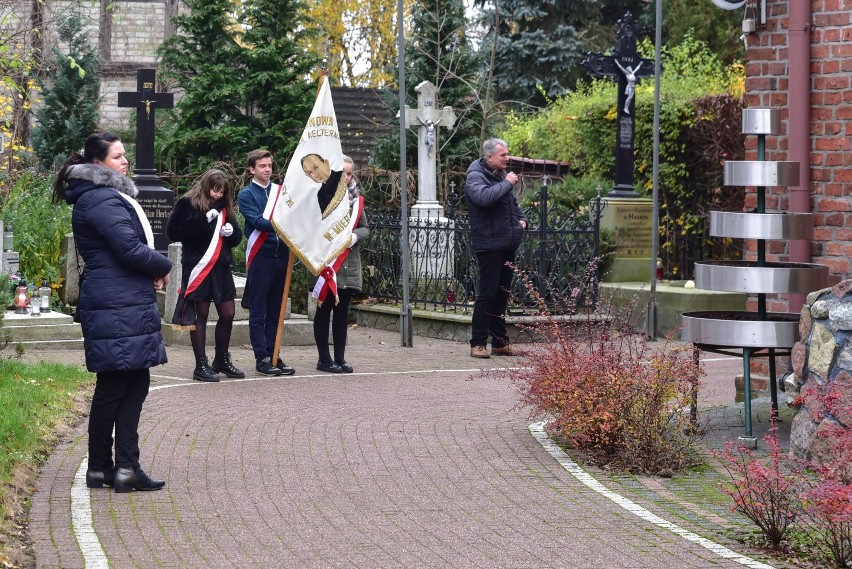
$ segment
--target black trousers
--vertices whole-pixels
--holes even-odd
[[[258,255],[253,260],[248,272],[244,299],[249,310],[249,336],[257,364],[266,358],[271,358],[278,330],[279,316],[283,298],[283,293],[288,262],[288,256],[272,257]],[[272,366],[277,363],[271,362]]]
[[[148,368],[139,370],[106,372],[97,373],[96,387],[92,401],[89,422],[89,468],[95,470],[104,470],[114,467],[139,468],[139,443],[138,428],[142,407],[150,388],[150,373]],[[115,461],[113,462],[113,428],[115,432]]]
[[[505,320],[505,314],[508,304],[514,269],[505,263],[514,263],[515,251],[486,251],[476,253],[478,264],[478,286],[473,310],[471,346],[486,346],[490,334],[492,341],[492,347],[504,347],[509,343]]]
[[[338,289],[339,303],[335,305],[334,298],[329,295],[323,303],[317,307],[313,323],[314,335],[319,357],[322,362],[327,363],[331,361],[328,338],[329,323],[331,320],[332,335],[334,354],[334,361],[339,362],[345,361],[345,348],[347,339],[348,323],[348,310],[351,300],[355,293],[355,289]]]

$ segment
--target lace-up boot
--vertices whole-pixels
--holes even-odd
[[[212,369],[214,372],[221,373],[230,378],[245,378],[245,373],[234,366],[231,360],[230,352],[226,352],[222,354],[217,354],[212,363]]]
[[[219,378],[216,372],[210,365],[206,356],[198,358],[196,362],[196,366],[193,372],[193,379],[195,380],[207,382],[218,382]]]

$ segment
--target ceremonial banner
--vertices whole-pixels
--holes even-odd
[[[353,228],[358,222],[352,215],[343,174],[343,157],[338,126],[328,82],[325,77],[321,77],[321,86],[313,109],[299,143],[287,168],[284,181],[277,194],[270,192],[271,215],[270,220],[277,233],[313,274],[317,275],[337,258],[349,245]]]

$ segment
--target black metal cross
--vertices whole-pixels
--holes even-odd
[[[589,53],[583,63],[591,75],[598,77],[618,77],[618,117],[616,137],[615,168],[615,185],[609,195],[613,197],[639,197],[634,188],[634,147],[635,125],[634,121],[635,103],[635,87],[640,79],[652,76],[654,72],[654,61],[641,58],[637,52],[635,26],[631,13],[627,12],[618,22],[618,32],[619,46],[617,51],[612,55]]]
[[[145,212],[152,227],[156,250],[166,254],[169,242],[165,229],[166,222],[172,210],[174,202],[174,192],[170,189],[164,188],[157,172],[154,168],[154,154],[155,112],[157,108],[164,109],[174,107],[173,93],[155,93],[155,69],[137,69],[137,92],[118,92],[118,107],[137,108],[137,129],[136,158],[133,179],[139,190],[137,200]]]
[[[137,92],[118,92],[118,107],[137,108],[137,129],[136,160],[134,170],[134,181],[139,185],[160,185],[159,177],[154,167],[154,155],[155,109],[173,108],[174,98],[173,93],[155,93],[155,69],[137,69]]]

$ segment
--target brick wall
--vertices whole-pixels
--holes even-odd
[[[829,266],[829,285],[850,277],[850,259],[852,255],[852,140],[852,11],[852,0],[810,0],[811,9],[810,48],[810,195],[815,228],[811,250],[812,262]],[[767,0],[767,26],[748,36],[746,54],[746,88],[745,105],[751,107],[774,107],[786,110],[788,93],[789,43],[788,3],[809,0]],[[766,137],[766,158],[770,160],[789,160],[787,136]],[[787,188],[767,189],[767,209],[788,210]],[[766,260],[783,262],[790,260],[786,242],[768,242]],[[768,309],[774,311],[787,311],[788,305],[785,295],[768,299]],[[756,159],[756,137],[749,137],[747,159]],[[756,194],[752,192],[747,195],[746,210],[756,207]],[[750,258],[755,258],[756,244],[752,242],[746,245]]]
[[[143,67],[157,67],[156,49],[173,30],[169,15],[187,9],[179,0],[102,0],[98,2],[83,2],[78,5],[88,21],[87,28],[90,40],[97,49],[102,62],[101,75],[101,127],[105,129],[127,128],[130,110],[117,107],[117,92],[136,90],[136,69]],[[67,0],[53,0],[46,5],[46,22],[55,22],[78,3]],[[64,51],[65,46],[56,31],[55,27],[49,26],[45,38],[45,46],[59,45]]]

